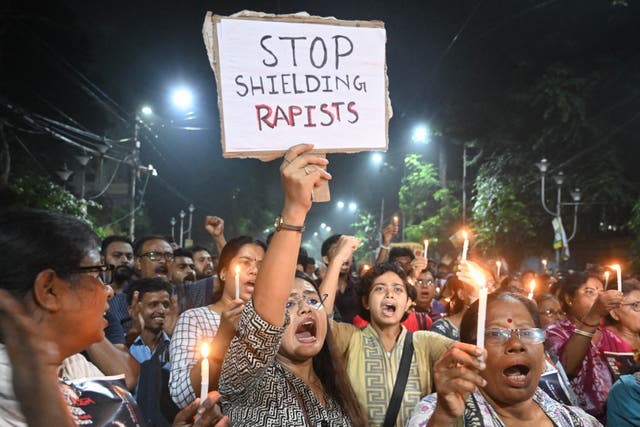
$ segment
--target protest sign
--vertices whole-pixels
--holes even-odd
[[[290,15],[272,15],[253,12],[243,12],[229,18],[207,13],[203,29],[204,40],[217,83],[223,153],[224,157],[252,157],[266,160],[282,155],[289,147],[301,143],[313,143],[317,152],[354,152],[370,150],[386,150],[388,139],[388,122],[392,114],[388,96],[385,55],[386,32],[381,21],[345,21],[332,18],[312,17],[305,13]]]

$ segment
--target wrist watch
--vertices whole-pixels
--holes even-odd
[[[306,230],[304,229],[306,228],[304,224],[301,226],[297,226],[285,223],[283,217],[281,216],[276,216],[274,226],[276,231],[285,230],[289,230],[298,232],[302,233]]]

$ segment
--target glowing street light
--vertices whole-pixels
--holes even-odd
[[[357,209],[357,204],[354,202],[350,202],[348,207],[350,212],[355,212]]]
[[[343,209],[345,205],[346,204],[342,201],[338,201],[336,206],[337,206],[338,209]]]
[[[375,152],[371,154],[371,162],[375,165],[381,165],[383,161],[383,156],[382,154],[378,152]]]
[[[178,109],[185,110],[191,107],[193,102],[193,95],[191,91],[183,87],[176,89],[172,92],[171,97],[173,103]]]
[[[151,116],[153,113],[153,111],[151,107],[147,105],[146,105],[141,108],[142,115],[143,114],[146,116]]]
[[[427,144],[430,142],[430,133],[428,127],[423,125],[420,125],[414,129],[412,136],[412,142],[416,143],[420,143]]]

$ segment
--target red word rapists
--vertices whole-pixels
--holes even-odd
[[[300,106],[296,105],[284,106],[278,105],[274,107],[264,104],[255,105],[259,131],[263,131],[263,124],[272,129],[277,127],[279,124],[294,127],[300,125],[309,128],[320,126],[328,127],[344,120],[350,124],[356,123],[359,119],[359,114],[356,108],[356,103],[352,101],[347,103],[345,108],[345,102],[334,102],[330,104],[323,103],[319,106],[315,105],[308,105]],[[347,118],[341,113],[346,111]]]

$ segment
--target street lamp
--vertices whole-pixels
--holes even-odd
[[[350,202],[348,206],[349,211],[351,212],[355,212],[357,209],[357,204],[354,202]]]
[[[181,110],[185,110],[191,107],[193,102],[193,96],[192,92],[188,89],[184,87],[181,87],[174,90],[171,95],[171,99],[174,106]]]
[[[550,164],[544,157],[540,162],[536,164],[540,172],[541,178],[541,203],[545,211],[556,219],[560,232],[562,232],[562,224],[561,220],[562,206],[574,206],[573,223],[573,229],[571,235],[566,239],[567,243],[575,237],[577,230],[578,209],[581,201],[581,191],[577,188],[570,192],[573,202],[562,202],[562,186],[565,180],[565,177],[562,171],[559,172],[553,177],[557,187],[557,199],[555,212],[547,206],[545,198],[545,180]],[[561,257],[560,254],[560,248],[555,249],[556,269],[559,269]]]
[[[195,208],[193,204],[191,204],[188,206],[189,216],[188,235],[188,239],[191,240],[192,238],[192,223],[193,213],[195,210]]]
[[[184,238],[184,220],[185,214],[184,210],[179,211],[180,223],[180,227],[179,246],[183,248]]]
[[[175,217],[171,217],[170,221],[171,229],[171,235],[174,242],[175,240],[175,229],[176,221]]]
[[[430,135],[429,128],[424,125],[418,125],[414,130],[412,136],[412,142],[416,143],[429,144],[430,142]]]
[[[344,208],[345,204],[343,201],[338,201],[336,205],[336,207],[340,210]]]

